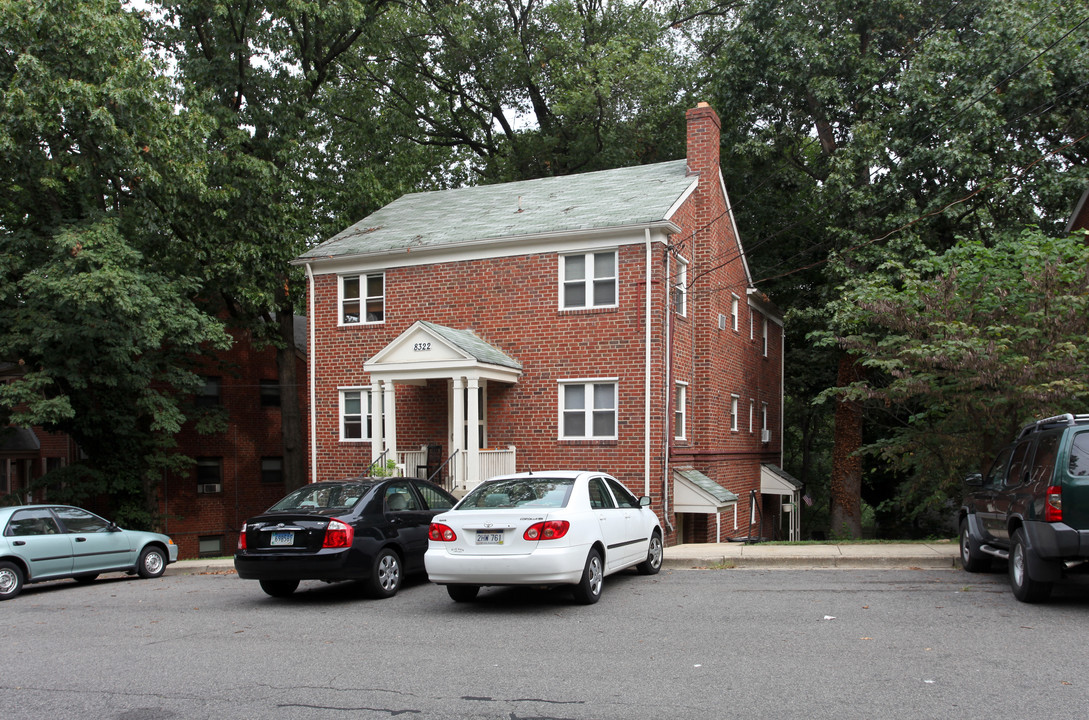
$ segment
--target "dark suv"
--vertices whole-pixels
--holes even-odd
[[[1054,583],[1070,571],[1089,569],[1089,487],[1089,415],[1066,414],[1037,421],[1022,428],[1013,444],[1000,452],[986,475],[972,474],[966,480],[969,490],[959,514],[960,546],[963,568],[970,572],[982,571],[990,566],[992,556],[1009,560],[1008,573],[1015,598],[1025,602],[1039,602],[1048,599]]]

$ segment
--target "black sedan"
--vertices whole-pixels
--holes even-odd
[[[428,547],[428,527],[435,513],[450,509],[457,500],[440,487],[420,479],[398,478],[369,478],[311,483],[293,492],[262,514],[246,521],[241,530],[234,562],[239,578],[259,580],[262,589],[273,597],[286,597],[294,592],[301,580],[344,581],[361,580],[368,594],[381,599],[397,594],[405,574],[424,571],[423,557]]]

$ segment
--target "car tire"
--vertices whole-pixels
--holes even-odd
[[[480,586],[474,585],[447,585],[446,588],[451,599],[458,603],[470,602],[476,598],[480,590]]]
[[[144,547],[140,554],[137,565],[137,572],[141,578],[147,579],[161,577],[165,571],[167,563],[164,551],[154,546]]]
[[[260,586],[265,593],[272,597],[281,598],[288,597],[292,595],[300,584],[300,580],[267,580],[263,579],[259,581]]]
[[[0,601],[10,599],[16,597],[21,591],[24,581],[23,573],[20,567],[10,562],[4,561],[0,563]]]
[[[653,575],[658,573],[661,567],[663,558],[663,543],[660,531],[655,530],[652,534],[648,548],[648,554],[645,560],[637,565],[637,569],[640,574],[647,575]]]
[[[580,582],[573,587],[572,592],[574,598],[577,603],[585,605],[594,604],[600,599],[603,587],[604,567],[601,554],[597,549],[591,549],[588,555]]]
[[[91,574],[86,574],[74,576],[74,580],[79,583],[84,584],[88,584],[95,581],[98,577],[98,573],[89,573]]]
[[[992,562],[991,557],[978,551],[978,544],[973,541],[970,534],[968,519],[964,517],[960,524],[960,551],[962,566],[965,571],[973,573],[985,571],[990,568]]]
[[[1030,549],[1027,545],[1023,529],[1018,528],[1012,536],[1009,557],[1009,577],[1014,596],[1020,601],[1028,603],[1037,603],[1049,599],[1054,583],[1036,581],[1031,578],[1029,572],[1029,565],[1032,560],[1032,555]]]
[[[400,557],[396,551],[386,548],[379,552],[375,559],[372,569],[371,576],[367,583],[366,588],[371,597],[382,599],[395,596],[401,586],[403,578],[403,567]]]

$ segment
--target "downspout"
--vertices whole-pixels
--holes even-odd
[[[644,419],[644,496],[650,496],[650,486],[652,435],[652,420],[651,416],[652,408],[652,362],[651,347],[652,335],[651,331],[652,311],[652,244],[649,226],[645,231],[645,380]]]
[[[669,481],[670,475],[669,465],[671,445],[672,421],[672,358],[673,352],[671,315],[673,310],[672,305],[671,268],[670,261],[672,248],[667,245],[664,259],[665,269],[665,275],[663,284],[665,289],[665,318],[664,323],[665,343],[665,388],[663,454],[663,512],[668,530],[672,533],[674,529],[669,519]]]
[[[308,344],[308,370],[310,430],[311,465],[311,482],[317,482],[317,452],[316,437],[317,431],[316,422],[316,359],[315,342],[316,332],[314,275],[310,264],[308,262],[305,266],[308,282],[309,297],[308,318],[309,339]]]

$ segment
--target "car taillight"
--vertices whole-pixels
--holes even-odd
[[[1046,492],[1046,496],[1044,512],[1044,520],[1047,522],[1058,522],[1062,521],[1062,505],[1061,486],[1049,486]]]
[[[456,540],[457,536],[453,529],[444,524],[438,523],[430,523],[428,535],[429,539],[438,542],[451,542]]]
[[[239,534],[237,549],[242,551],[247,549],[247,541],[246,537],[247,527],[245,523],[244,523]]]
[[[349,525],[341,521],[333,519],[328,524],[323,541],[322,548],[342,548],[351,546],[354,538],[354,529]]]
[[[564,520],[558,521],[553,520],[536,523],[528,528],[524,533],[523,538],[528,541],[549,540],[559,539],[565,536],[569,529],[570,523]]]

